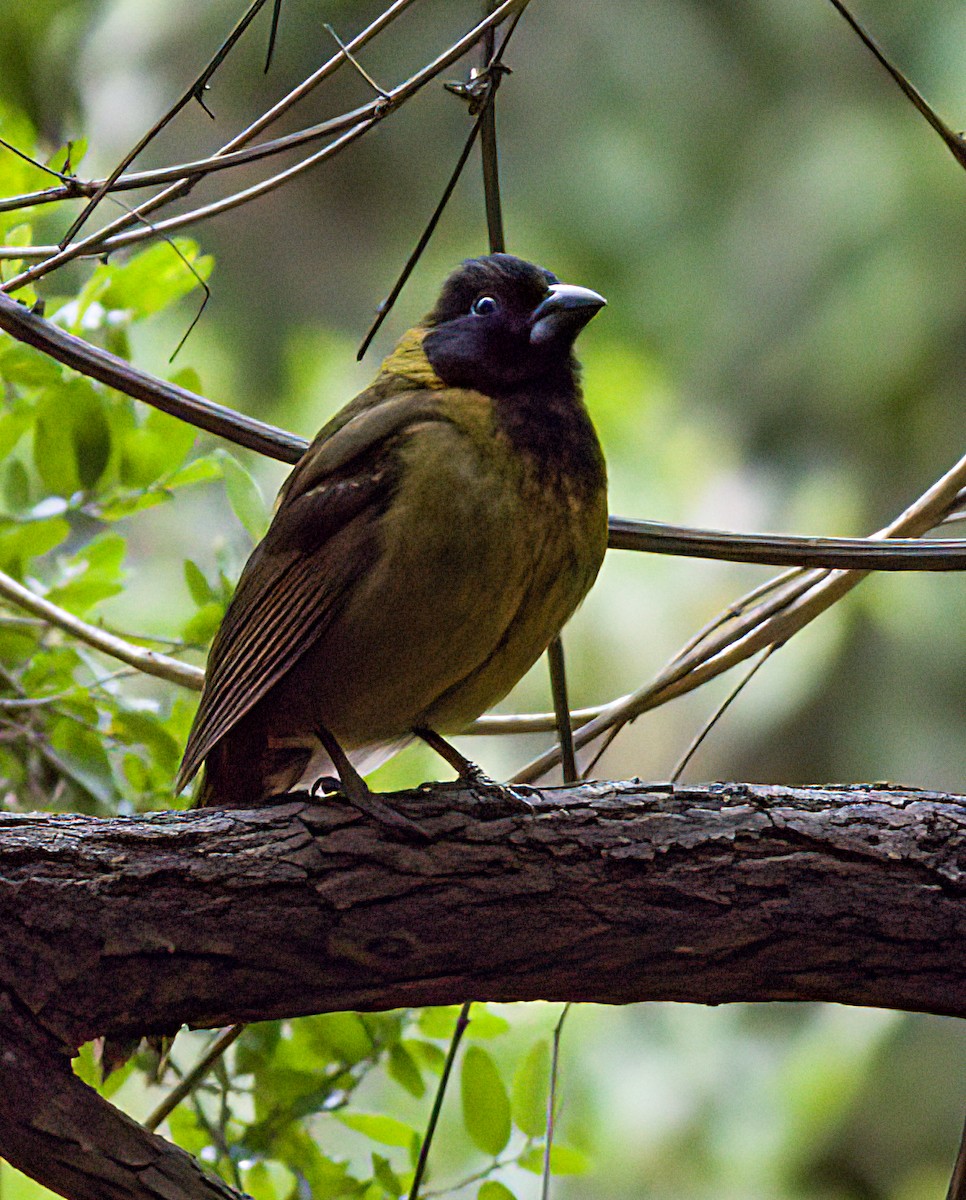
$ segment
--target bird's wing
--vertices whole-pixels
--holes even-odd
[[[248,561],[209,654],[204,690],[175,785],[177,791],[185,786],[222,736],[243,717],[319,638],[355,582],[372,567],[379,552],[377,518],[389,502],[396,483],[395,442],[415,425],[445,419],[431,391],[419,390],[399,394],[368,408],[360,407],[342,424],[326,426],[295,468],[282,489],[276,514],[266,535]]]

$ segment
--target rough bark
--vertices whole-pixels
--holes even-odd
[[[670,787],[632,782],[543,791],[529,813],[453,784],[393,797],[393,803],[427,832],[426,844],[403,840],[340,803],[291,802],[254,811],[167,813],[108,820],[68,815],[0,815],[0,996],[0,1154],[71,1197],[222,1197],[232,1194],[160,1140],[139,1130],[68,1073],[68,1052],[91,1037],[170,1031],[183,1023],[207,1026],[332,1010],[541,998],[622,1003],[652,998],[715,1003],[738,1000],[828,1000],[966,1016],[966,962],[958,950],[966,930],[966,797],[879,786],[821,789],[731,785]]]

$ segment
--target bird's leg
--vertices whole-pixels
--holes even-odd
[[[418,825],[380,800],[371,790],[350,761],[335,737],[325,727],[316,728],[316,734],[331,759],[339,777],[340,790],[349,803],[381,825],[403,835],[410,840],[427,841],[429,836]],[[328,782],[328,777],[324,777],[316,783],[321,786]]]
[[[433,730],[427,727],[417,727],[412,731],[451,766],[456,770],[460,780],[466,784],[497,791],[516,806],[531,810],[533,806],[527,798],[526,790],[499,783],[485,774],[480,767]]]

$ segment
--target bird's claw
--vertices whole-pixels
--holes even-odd
[[[484,790],[495,799],[503,800],[507,807],[533,814],[535,806],[528,796],[536,795],[536,790],[526,785],[511,785],[495,781],[474,764],[472,770],[465,772],[462,779],[467,786]]]
[[[425,843],[432,839],[419,825],[378,798],[361,779],[341,781],[331,776],[323,776],[316,780],[310,789],[310,794],[317,797],[320,793],[341,795],[349,804],[384,828],[392,831],[411,842]]]

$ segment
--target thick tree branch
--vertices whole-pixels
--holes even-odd
[[[235,1195],[162,1140],[139,1129],[69,1073],[68,1052],[96,1034],[123,1036],[343,1009],[379,1009],[476,999],[630,1001],[828,1000],[966,1016],[966,966],[950,950],[966,935],[966,797],[889,787],[789,788],[735,784],[676,787],[631,782],[552,789],[535,794],[532,813],[509,807],[501,794],[472,793],[455,783],[391,797],[430,837],[424,845],[397,840],[336,799],[306,804],[301,798],[258,810],[203,811],[105,819],[74,815],[0,814],[0,921],[5,933],[0,965],[0,1154],[49,1185],[78,1200],[197,1200]]]
[[[192,1157],[127,1117],[74,1075],[62,1047],[8,995],[0,995],[0,1152],[5,1160],[71,1200],[236,1200],[239,1194],[203,1171]]]
[[[211,1026],[330,1010],[450,1003],[464,999],[578,999],[619,1003],[658,998],[715,1003],[728,1000],[820,999],[966,1016],[966,969],[947,950],[966,929],[965,798],[885,788],[797,789],[744,785],[675,788],[624,783],[547,790],[537,796],[533,813],[514,811],[454,784],[392,797],[432,837],[426,846],[397,841],[336,800],[247,811],[204,811],[109,819],[70,815],[0,815],[0,922],[6,932],[0,984],[68,1047],[94,1036],[168,1031],[183,1023]]]

